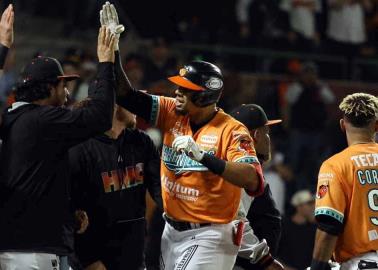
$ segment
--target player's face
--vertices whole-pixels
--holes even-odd
[[[60,80],[57,86],[55,87],[51,90],[51,94],[52,102],[54,106],[62,106],[67,102],[68,94],[69,94],[66,85],[66,81],[64,80]]]
[[[271,153],[270,154],[271,149],[270,144],[269,127],[267,126],[262,126],[264,127],[260,127],[255,130],[251,130],[249,131],[254,140],[254,143],[255,149],[257,153],[262,155],[268,159],[270,159]]]
[[[312,221],[314,216],[313,214],[315,209],[315,203],[314,201],[310,201],[310,202],[305,203],[299,206],[298,209],[298,210],[305,219],[309,221]]]
[[[195,105],[192,103],[191,98],[193,91],[180,87],[175,91],[175,102],[176,108],[175,106],[176,113],[184,115],[191,111],[191,110],[195,108]]]

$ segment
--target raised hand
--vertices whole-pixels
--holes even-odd
[[[13,28],[14,22],[14,13],[13,6],[11,3],[5,10],[2,15],[0,21],[0,43],[4,46],[9,48],[12,46],[14,39],[14,26]]]
[[[120,35],[125,29],[123,25],[119,23],[118,15],[116,10],[113,4],[108,3],[107,1],[103,6],[102,10],[100,12],[100,20],[101,26],[104,26],[110,30],[112,34],[116,35],[116,39],[115,50],[118,50],[118,42]]]
[[[115,56],[114,55],[114,48],[116,39],[115,35],[110,32],[110,30],[105,27],[102,26],[99,31],[97,51],[99,62],[112,62],[114,63]]]

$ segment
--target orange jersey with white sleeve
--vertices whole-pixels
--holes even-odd
[[[320,218],[324,215],[330,217],[343,224],[343,230],[339,236],[334,255],[336,261],[343,262],[360,254],[378,250],[378,144],[374,143],[368,144],[358,144],[350,146],[343,151],[333,156],[322,164],[319,174],[318,179],[315,214],[316,218]]]
[[[189,117],[185,115],[180,115],[175,112],[175,99],[159,96],[152,96],[153,100],[152,105],[151,120],[163,133],[163,143],[161,169],[162,193],[164,208],[167,215],[176,220],[197,223],[229,223],[235,218],[240,202],[241,188],[226,181],[220,176],[213,173],[200,163],[193,160],[184,154],[175,152],[172,148],[172,142],[177,136],[190,135],[200,147],[208,153],[226,161],[249,163],[257,169],[262,180],[261,169],[254,148],[252,139],[245,126],[221,110],[217,112],[214,118],[193,134],[190,126]]]

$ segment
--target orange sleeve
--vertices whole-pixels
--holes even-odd
[[[243,126],[239,126],[231,131],[229,142],[227,149],[227,161],[236,162],[249,163],[254,167],[259,180],[258,189],[254,192],[247,190],[245,191],[251,196],[256,196],[260,195],[263,191],[264,187],[264,179],[261,166],[256,155],[255,149],[253,143],[253,141],[247,129]]]
[[[344,215],[347,203],[346,193],[340,180],[340,176],[338,171],[328,162],[324,162],[321,167],[318,177],[317,192],[316,196],[315,217],[318,218],[321,216],[328,216],[335,219],[341,223],[343,223],[344,219]]]
[[[170,114],[175,114],[175,100],[172,98],[162,96],[152,95],[152,99],[151,118],[150,123],[152,124],[163,131],[167,128],[165,124],[167,123],[169,118],[173,117],[175,116]]]

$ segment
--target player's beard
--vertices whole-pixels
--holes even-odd
[[[175,109],[176,114],[181,115],[186,115],[188,112],[185,110],[181,110]]]

